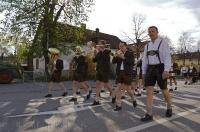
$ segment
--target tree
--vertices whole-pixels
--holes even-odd
[[[27,57],[29,51],[28,48],[29,50],[28,39],[27,41],[25,37],[19,44],[17,47],[16,52],[16,60],[17,64],[20,64],[24,62],[25,59],[26,61]]]
[[[12,60],[9,61],[12,61],[12,63],[16,63],[19,64],[25,62],[23,61],[27,61],[27,57],[30,45],[29,45],[30,43],[28,39],[24,37],[21,37],[16,34],[15,36],[11,36],[1,35],[0,48],[0,54],[3,61],[3,57],[6,56],[10,58],[12,57]]]
[[[172,43],[171,39],[167,36],[165,35],[160,36],[169,44],[170,50],[173,55],[176,51],[176,49]]]
[[[132,33],[133,33],[131,37],[129,36],[125,33],[124,32],[126,39],[127,37],[128,41],[134,44],[136,50],[137,58],[139,58],[140,49],[142,48],[140,44],[141,43],[139,42],[146,41],[148,37],[147,34],[146,29],[143,28],[144,23],[146,18],[145,17],[144,15],[138,14],[134,14],[132,18]]]
[[[4,56],[8,56],[9,55],[9,51],[5,46],[4,48],[1,44],[0,47],[0,62],[2,60],[3,62]]]
[[[181,49],[179,51],[183,56],[183,60],[184,60],[183,64],[185,65],[186,52],[190,52],[192,48],[191,49],[193,42],[194,44],[194,39],[189,32],[183,32],[179,38],[178,40],[179,48],[177,49]]]
[[[11,36],[6,36],[2,34],[0,34],[0,52],[1,60],[3,60],[5,56],[6,57],[7,57],[13,54],[12,52],[15,50],[12,51],[11,49],[16,46],[15,45],[13,42],[13,37]]]
[[[177,49],[181,49],[178,51],[181,53],[183,53],[191,51],[192,44],[194,43],[194,39],[189,32],[183,32],[179,38],[178,41],[179,48]]]
[[[20,32],[21,30],[22,35],[26,35],[33,34],[34,38],[33,37],[30,53],[31,56],[35,51],[41,52],[45,59],[46,65],[48,60],[48,47],[57,47],[56,37],[57,37],[56,33],[56,29],[59,22],[63,22],[78,25],[82,22],[88,19],[87,13],[91,11],[91,7],[95,2],[92,0],[0,0],[0,11],[5,12],[5,18],[2,22],[5,26],[4,31],[16,31],[12,29],[18,28]],[[47,64],[45,67],[47,74]]]

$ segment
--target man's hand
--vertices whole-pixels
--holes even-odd
[[[165,79],[169,78],[170,75],[168,71],[164,71],[162,74],[162,78]]]
[[[121,53],[120,58],[125,59],[124,54],[122,54]]]

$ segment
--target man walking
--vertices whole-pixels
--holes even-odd
[[[110,68],[110,53],[111,51],[105,48],[106,44],[107,43],[103,40],[101,40],[97,43],[96,48],[96,52],[94,57],[93,60],[96,64],[96,95],[94,103],[91,105],[98,105],[101,103],[99,102],[101,89],[102,87],[109,88],[107,89],[111,92],[109,93],[112,94],[112,84],[110,80],[111,69]]]
[[[171,117],[172,115],[171,97],[167,88],[167,79],[169,76],[169,71],[171,67],[171,58],[169,46],[167,42],[163,39],[159,37],[158,36],[158,29],[156,26],[152,26],[148,28],[148,33],[151,40],[145,47],[144,51],[144,55],[142,63],[142,71],[144,79],[144,81],[147,93],[146,102],[146,111],[147,109],[145,116],[140,120],[143,121],[148,121],[153,120],[152,108],[153,102],[153,88],[157,82],[158,85],[162,91],[163,94],[167,105],[166,117]]]
[[[48,85],[48,94],[44,97],[52,97],[52,96],[51,92],[53,87],[53,83],[58,83],[63,90],[65,92],[61,95],[63,96],[66,96],[67,94],[66,89],[63,82],[61,80],[61,76],[64,65],[63,67],[63,59],[62,61],[59,57],[59,53],[57,52],[52,52],[48,63],[48,68],[51,75]]]
[[[72,98],[68,101],[72,101],[77,102],[77,91],[80,85],[81,86],[84,88],[84,89],[86,93],[86,100],[90,98],[89,86],[86,84],[88,84],[87,81],[88,65],[86,61],[86,58],[80,46],[77,46],[76,49],[75,53],[75,57],[73,59],[75,67],[74,65],[75,70],[74,68],[74,73],[72,85],[73,89],[73,98]]]
[[[116,108],[113,110],[118,111],[122,109],[121,104],[122,103],[121,99],[122,95],[122,91],[125,90],[127,91],[132,100],[133,106],[136,107],[137,105],[136,100],[135,100],[133,92],[134,90],[131,89],[131,85],[133,81],[133,75],[134,57],[133,52],[127,49],[127,44],[124,42],[120,42],[119,47],[119,51],[117,51],[116,55],[113,59],[112,62],[117,64],[117,68],[116,71],[117,77],[116,81],[118,84],[116,96]]]

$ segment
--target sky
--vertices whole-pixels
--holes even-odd
[[[93,12],[89,16],[89,20],[87,23],[87,28],[95,30],[95,28],[99,28],[101,33],[102,32],[118,36],[120,39],[125,40],[125,36],[123,32],[124,32],[130,36],[133,34],[132,29],[132,16],[135,14],[141,14],[147,17],[143,26],[146,30],[149,26],[156,25],[159,29],[159,33],[163,35],[167,35],[171,39],[173,44],[177,46],[178,39],[182,32],[190,32],[193,37],[195,37],[196,41],[200,40],[200,0],[96,0],[96,4],[93,8]]]
[[[128,34],[129,38],[133,36],[133,27],[132,18],[134,14],[140,14],[145,16],[146,18],[144,25],[143,26],[145,30],[150,26],[154,25],[158,27],[160,34],[168,36],[172,41],[172,42],[177,48],[178,39],[182,32],[190,32],[193,37],[195,37],[196,41],[200,40],[200,0],[95,0],[95,4],[92,11],[89,15],[89,19],[86,23],[88,29],[94,30],[99,27],[100,32],[111,34],[116,36],[125,41],[127,40],[124,33]],[[0,14],[0,18],[2,18],[4,14]]]

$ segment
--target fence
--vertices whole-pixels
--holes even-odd
[[[22,76],[23,83],[24,82],[47,82],[48,80],[47,76],[45,72],[46,71],[23,71]],[[62,80],[69,80],[73,77],[70,76],[72,76],[68,70],[64,70],[62,74]]]
[[[23,82],[30,82],[43,81],[47,81],[47,77],[45,73],[46,72],[41,72],[27,71],[23,71],[22,76]]]

